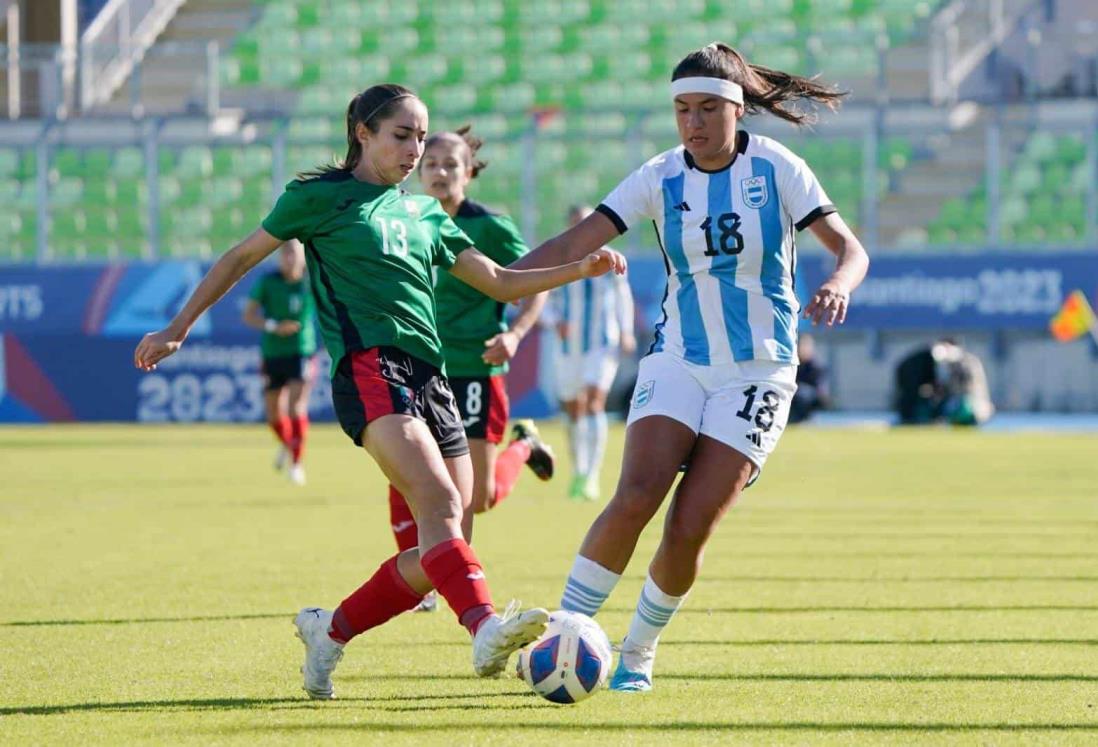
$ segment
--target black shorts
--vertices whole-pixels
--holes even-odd
[[[467,438],[474,439],[484,439],[490,443],[500,444],[503,440],[509,415],[509,403],[503,375],[478,377],[450,377],[449,382],[455,395]]]
[[[341,359],[332,380],[332,394],[334,409],[343,431],[358,445],[362,446],[362,434],[369,423],[386,414],[407,414],[423,421],[429,428],[444,458],[453,458],[470,452],[455,399],[446,379],[436,367],[391,346],[379,346],[369,349],[350,352]]]
[[[288,355],[261,359],[261,371],[266,379],[265,389],[268,391],[279,390],[292,381],[304,381],[311,376],[312,357],[300,355]]]

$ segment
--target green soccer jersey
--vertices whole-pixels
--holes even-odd
[[[487,296],[447,273],[439,273],[435,287],[435,296],[439,327],[448,375],[463,377],[478,377],[506,373],[507,364],[494,366],[482,361],[486,340],[507,329],[504,314],[505,305]],[[516,226],[507,216],[494,213],[478,203],[467,200],[460,205],[454,221],[471,239],[478,250],[500,265],[507,266],[529,251]]]
[[[264,331],[261,341],[261,350],[263,358],[271,358],[297,355],[310,356],[316,353],[316,336],[314,324],[316,312],[312,295],[303,281],[290,282],[277,270],[261,277],[250,290],[250,298],[258,303],[265,318],[280,321],[292,320],[301,323],[301,329],[295,335],[283,336]]]
[[[448,269],[461,251],[472,246],[472,242],[454,223],[434,198],[409,194],[395,186],[382,186],[360,181],[348,172],[336,171],[321,176],[292,181],[262,224],[267,232],[279,239],[299,238],[305,246],[310,279],[316,301],[321,335],[332,359],[332,374],[346,353],[388,344],[442,369],[443,359],[435,318],[432,265]]]

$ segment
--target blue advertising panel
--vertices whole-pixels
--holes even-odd
[[[264,418],[257,332],[244,326],[241,316],[254,273],[235,288],[197,323],[183,349],[147,375],[132,367],[132,350],[143,333],[164,327],[188,297],[208,267],[192,260],[159,263],[89,267],[0,267],[0,422],[85,421],[256,421]],[[855,294],[846,327],[858,330],[917,329],[1044,329],[1069,292],[1080,288],[1094,302],[1098,289],[1098,254],[1061,254],[874,257],[869,277]],[[530,335],[520,348],[507,381],[515,415],[542,417],[553,410],[539,381],[539,336]],[[659,256],[631,261],[629,277],[636,301],[638,337],[645,340],[660,318],[667,273]],[[834,261],[825,255],[801,259],[795,284],[802,301],[830,273]],[[319,361],[310,410],[316,419],[332,418],[326,359]]]
[[[845,327],[858,329],[1045,329],[1069,292],[1079,289],[1093,300],[1098,290],[1098,253],[1034,254],[1033,255],[987,254],[957,256],[873,257],[869,276],[854,295]],[[834,261],[825,257],[811,257],[801,262],[798,271],[798,291],[802,298],[821,283],[834,266]]]

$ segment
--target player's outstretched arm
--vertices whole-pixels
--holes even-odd
[[[146,371],[153,370],[158,362],[178,350],[196,320],[229,290],[253,267],[280,246],[283,242],[260,228],[226,253],[216,262],[196,288],[186,303],[165,329],[145,335],[135,350],[134,361],[136,367]]]
[[[508,265],[509,269],[522,270],[551,267],[582,260],[620,235],[619,230],[609,218],[598,212],[593,212],[578,223],[552,238],[547,240],[512,264]]]
[[[804,310],[804,316],[813,320],[814,325],[824,321],[828,326],[844,323],[852,292],[860,285],[868,270],[869,260],[866,250],[841,217],[836,213],[831,213],[814,221],[809,228],[820,241],[836,258],[836,267],[831,276],[821,284]]]
[[[485,350],[482,357],[485,362],[491,365],[500,365],[512,359],[516,353],[519,344],[529,331],[537,322],[547,301],[548,292],[542,292],[523,299],[519,302],[519,310],[517,315],[512,321],[509,329],[496,335],[485,341]]]
[[[503,268],[473,247],[460,253],[450,271],[454,276],[483,293],[501,302],[509,302],[532,295],[587,277],[599,276],[612,271],[623,274],[627,266],[625,258],[618,252],[604,248],[598,248],[584,256],[581,260],[541,269],[515,270],[514,265]]]

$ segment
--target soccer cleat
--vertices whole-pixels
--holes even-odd
[[[539,479],[546,481],[552,478],[554,471],[555,458],[552,449],[545,443],[541,439],[539,431],[533,421],[529,419],[523,419],[515,422],[512,428],[512,440],[526,440],[532,449],[526,463]]]
[[[492,677],[498,675],[507,667],[508,659],[512,653],[535,640],[544,633],[548,626],[549,614],[544,608],[534,608],[519,612],[519,602],[512,601],[501,616],[494,614],[481,624],[473,640],[473,661],[476,674],[482,677]]]
[[[280,445],[277,450],[273,464],[275,471],[280,472],[285,469],[289,461],[290,453],[288,449],[284,445]]]
[[[600,499],[599,479],[595,476],[589,476],[583,483],[581,493],[581,498],[587,501],[594,502]]]
[[[572,500],[577,502],[581,502],[585,500],[585,492],[587,480],[586,476],[577,474],[573,476],[569,489],[568,497]]]
[[[293,620],[297,631],[296,635],[306,647],[306,655],[301,671],[304,676],[303,688],[310,698],[323,700],[335,698],[331,680],[331,674],[343,656],[343,646],[330,638],[328,632],[333,612],[319,608],[303,608]]]
[[[306,483],[306,478],[305,471],[302,465],[300,463],[291,465],[288,472],[288,478],[290,482],[298,486],[304,486]]]
[[[431,591],[423,597],[423,598],[419,603],[412,611],[418,613],[423,613],[436,612],[438,605],[438,597],[437,592]]]
[[[655,646],[635,646],[626,639],[622,644],[619,662],[610,682],[609,689],[614,691],[625,692],[647,692],[652,690],[652,672],[655,656]]]

